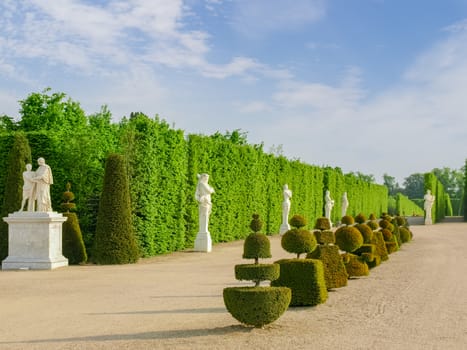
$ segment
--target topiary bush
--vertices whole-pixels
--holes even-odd
[[[367,264],[369,268],[375,267],[379,265],[381,261],[381,257],[377,254],[376,247],[374,244],[364,244],[359,248],[352,253],[359,256],[367,263]]]
[[[343,287],[347,285],[348,275],[346,271],[344,263],[342,258],[339,252],[339,247],[335,245],[320,245],[312,252],[306,255],[306,259],[318,259],[323,263],[325,283],[328,290],[330,289]]]
[[[381,232],[385,241],[388,242],[390,242],[391,241],[393,236],[391,231],[388,229],[382,229]]]
[[[349,277],[356,277],[365,276],[369,275],[369,268],[367,264],[365,262],[364,258],[361,257],[353,254],[347,253],[343,255],[343,258],[345,267]]]
[[[381,231],[374,231],[374,234],[373,239],[371,243],[375,245],[376,249],[376,254],[381,257],[381,261],[385,261],[389,259],[388,253],[384,239]]]
[[[354,227],[358,229],[362,235],[363,237],[364,243],[370,244],[374,234],[370,226],[364,223],[359,223],[361,224],[356,224]]]
[[[296,214],[290,218],[289,223],[292,227],[294,227],[298,229],[302,227],[306,226],[307,222],[306,218],[304,216],[297,214]]]
[[[353,225],[355,222],[354,218],[352,216],[348,215],[341,217],[341,223],[344,225]]]
[[[331,225],[329,219],[325,217],[322,217],[318,218],[315,224],[314,229],[318,230],[323,231],[331,230]]]
[[[359,230],[353,226],[342,226],[337,229],[335,233],[336,243],[340,249],[349,253],[359,248],[363,243],[363,237]]]
[[[235,278],[238,280],[246,280],[255,282],[255,286],[259,286],[261,281],[271,281],[275,280],[279,277],[280,271],[279,265],[275,264],[243,264],[235,266]]]
[[[366,224],[374,231],[378,230],[380,227],[377,221],[368,221]]]
[[[355,216],[355,221],[356,223],[361,224],[365,223],[367,220],[364,214],[362,213],[360,213]]]
[[[379,226],[383,229],[387,229],[392,232],[394,229],[394,225],[389,221],[385,219],[383,219],[379,221]]]
[[[400,227],[399,230],[402,243],[404,243],[409,242],[412,238],[412,236],[410,230],[405,227]]]
[[[139,254],[132,222],[129,188],[125,159],[122,155],[113,154],[108,156],[106,161],[103,188],[99,204],[99,207],[92,259],[96,264],[118,264],[133,263],[138,260]]]
[[[250,227],[254,233],[261,231],[263,224],[262,220],[260,219],[259,214],[253,214],[252,216],[253,218],[251,222],[250,223]]]
[[[282,248],[288,252],[297,254],[298,259],[302,253],[310,253],[316,248],[317,242],[314,236],[310,231],[303,229],[293,228],[284,234],[281,239],[281,244]]]
[[[329,230],[314,230],[313,233],[316,239],[318,244],[326,245],[333,244],[335,243],[335,239],[334,232]]]
[[[245,259],[255,259],[255,264],[258,264],[258,258],[271,258],[270,242],[267,236],[264,234],[256,232],[257,233],[252,233],[246,238],[244,242],[243,257]]]

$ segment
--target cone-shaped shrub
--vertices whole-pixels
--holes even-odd
[[[336,243],[340,249],[349,253],[354,251],[360,247],[363,243],[363,237],[359,230],[352,226],[342,226],[336,230],[335,235],[336,239]]]
[[[268,238],[265,234],[260,233],[256,233],[252,233],[246,238],[244,242],[243,257],[245,259],[255,259],[255,264],[258,264],[258,258],[271,258],[270,242]]]
[[[381,231],[374,231],[374,234],[373,239],[371,243],[375,245],[376,249],[376,254],[380,256],[381,257],[381,261],[385,261],[389,259],[388,253],[384,239]]]
[[[133,263],[137,261],[139,256],[139,251],[137,245],[131,217],[131,210],[128,180],[124,156],[113,153],[106,159],[103,189],[99,204],[97,223],[92,259],[95,263],[102,264],[116,264]]]
[[[5,167],[6,171],[5,183],[3,201],[1,209],[1,217],[5,217],[9,214],[17,211],[21,208],[23,180],[22,173],[26,170],[25,167],[27,163],[31,163],[31,150],[27,139],[22,133],[14,134],[13,144],[8,154],[7,163]],[[0,261],[4,259],[8,256],[8,224],[0,219]]]

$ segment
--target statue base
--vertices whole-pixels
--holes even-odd
[[[211,252],[212,250],[212,242],[211,237],[209,232],[199,232],[196,237],[194,245],[194,251],[201,252]]]
[[[426,225],[432,225],[432,219],[430,218],[425,218],[424,223]]]
[[[283,235],[284,234],[291,229],[290,225],[287,223],[282,223],[284,224],[281,224],[279,233],[281,234],[279,235]]]
[[[68,219],[62,215],[56,212],[15,212],[2,219],[8,223],[8,236],[9,238],[8,257],[2,261],[2,270],[16,270],[20,269],[43,270],[49,270],[68,265],[68,260],[62,254],[62,224]]]

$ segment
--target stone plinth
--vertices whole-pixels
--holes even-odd
[[[8,257],[2,261],[2,270],[23,269],[27,269],[48,270],[68,265],[68,260],[62,254],[62,223],[68,219],[64,215],[54,212],[15,212],[2,219],[8,223],[9,242]]]
[[[211,252],[212,250],[212,242],[211,237],[209,232],[199,232],[196,237],[194,245],[194,250],[200,252]]]

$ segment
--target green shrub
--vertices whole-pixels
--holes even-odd
[[[369,269],[371,269],[380,265],[382,261],[380,256],[379,255],[375,255],[373,260],[367,262]]]
[[[410,231],[406,228],[404,227],[400,227],[399,230],[402,243],[405,243],[410,241],[411,239],[411,235]]]
[[[268,237],[264,234],[255,232],[249,235],[244,241],[243,258],[248,259],[255,259],[255,264],[258,264],[258,258],[271,258],[270,242]]]
[[[346,252],[344,259],[344,264],[349,277],[356,277],[365,276],[369,275],[369,268],[362,257],[353,254],[347,253]]]
[[[254,233],[261,231],[263,224],[262,220],[260,219],[259,214],[253,214],[252,216],[253,218],[250,224],[250,227]]]
[[[74,193],[70,191],[71,187],[71,183],[69,181],[66,185],[66,191],[63,193],[62,198],[64,202],[62,203],[61,204],[61,209],[65,212],[69,213],[71,209],[72,210],[76,209],[76,204],[71,202],[75,199]]]
[[[335,243],[335,239],[334,232],[329,230],[314,230],[313,233],[316,239],[318,244],[328,245],[329,244],[333,244]]]
[[[280,269],[278,264],[242,264],[238,265],[235,265],[235,277],[237,280],[260,281],[271,281],[275,280],[279,277]]]
[[[362,260],[367,263],[370,268],[379,265],[381,259],[377,253],[375,244],[363,244],[362,246],[352,253],[354,254],[362,257]],[[374,260],[376,259],[377,261]]]
[[[331,225],[329,219],[325,217],[322,217],[318,218],[314,227],[314,229],[323,231],[327,230],[331,230]]]
[[[355,216],[355,221],[356,223],[361,224],[365,223],[367,220],[364,214],[362,213],[360,213]]]
[[[387,229],[392,232],[393,232],[394,228],[394,225],[389,221],[385,219],[381,219],[383,220],[380,220],[379,225],[382,229]]]
[[[320,260],[314,259],[284,259],[274,262],[280,265],[280,275],[278,279],[271,282],[271,286],[276,286],[289,287],[292,291],[292,298],[289,306],[312,306],[324,303],[327,299],[327,291],[324,276],[324,269],[323,264]]]
[[[399,227],[396,219],[393,219],[391,222],[392,226],[393,224],[393,229],[392,231],[393,235],[396,239],[399,246],[403,245],[402,244],[402,241],[400,235]]]
[[[381,257],[381,261],[385,261],[389,259],[388,254],[388,253],[384,239],[381,231],[374,231],[374,234],[373,239],[371,243],[375,245],[376,249],[376,254]]]
[[[325,281],[327,289],[331,289],[336,288],[343,287],[347,285],[348,275],[345,268],[341,255],[340,255],[338,246],[334,245],[318,245],[318,247],[312,252],[307,255],[306,259],[316,259],[321,260],[323,264]]]
[[[64,256],[68,259],[68,263],[72,265],[75,264],[85,263],[87,260],[87,255],[78,220],[76,213],[71,213],[69,212],[62,215],[68,218],[62,225],[62,251]]]
[[[139,254],[132,223],[131,209],[127,174],[124,156],[113,154],[108,157],[106,162],[103,189],[99,204],[99,208],[92,260],[98,264],[116,264],[133,263],[138,260]]]
[[[336,243],[340,249],[349,253],[359,248],[363,243],[363,237],[359,230],[352,226],[342,226],[337,229],[335,233]]]
[[[356,224],[354,227],[358,229],[362,235],[363,237],[364,243],[371,243],[374,233],[370,226],[364,223],[359,223],[361,224]]]
[[[391,241],[393,236],[391,231],[388,229],[382,229],[381,232],[385,241],[387,242]]]
[[[397,242],[393,241],[391,242],[385,242],[386,247],[389,255],[397,251],[398,249],[398,247]]]
[[[312,251],[316,248],[317,243],[315,238],[313,234],[309,231],[304,229],[295,228],[288,231],[282,236],[281,240],[281,244],[282,248],[288,252],[297,254],[298,259],[302,253],[308,253]]]
[[[372,212],[369,216],[369,220],[371,221],[375,221],[377,219],[375,214],[373,213]]]
[[[346,215],[341,218],[341,223],[345,225],[353,225],[355,222],[354,218],[351,216],[350,215]]]
[[[304,216],[297,214],[296,214],[290,218],[289,223],[292,227],[299,229],[302,227],[306,226],[307,222],[306,218]]]
[[[257,327],[262,327],[267,324],[271,323],[278,319],[287,309],[291,300],[291,289],[284,287],[232,287],[223,289],[223,297],[225,305],[230,314],[241,323]]]
[[[398,226],[406,226],[407,224],[407,220],[402,216],[398,216],[395,218]]]
[[[374,231],[379,229],[380,227],[377,221],[368,221],[366,224]]]

